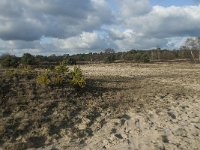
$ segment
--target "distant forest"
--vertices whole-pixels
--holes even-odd
[[[17,57],[13,55],[7,54],[2,55],[0,58],[0,65],[5,68],[23,66],[29,65],[35,67],[44,67],[54,66],[62,62],[63,63],[70,65],[82,64],[97,63],[108,63],[127,62],[148,63],[152,62],[173,61],[189,61],[195,63],[199,63],[200,61],[200,37],[196,37],[192,38],[187,38],[183,45],[177,50],[170,50],[158,48],[150,50],[132,50],[125,52],[115,52],[115,50],[111,48],[108,48],[98,53],[79,54],[73,55],[65,54],[61,56],[52,55],[48,56],[37,55],[35,56],[28,53],[26,53],[21,57]]]
[[[108,63],[127,62],[131,62],[146,63],[153,62],[174,61],[184,61],[199,62],[199,51],[197,50],[193,50],[182,47],[181,49],[177,50],[169,50],[157,48],[158,49],[148,50],[132,50],[125,52],[115,52],[114,49],[106,49],[102,52],[98,53],[78,54],[74,55],[65,54],[61,56],[52,55],[48,56],[37,55],[35,56],[28,53],[26,53],[21,57],[17,57],[13,55],[7,54],[2,55],[0,58],[0,63],[2,67],[16,67],[22,65],[29,65],[37,67],[44,67],[53,66],[59,64],[59,63],[64,61],[66,64],[71,65],[79,64],[100,63]]]

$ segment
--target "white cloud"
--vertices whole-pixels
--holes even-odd
[[[100,28],[103,24],[112,23],[111,19],[112,13],[107,7],[105,2],[98,2],[95,0],[86,0],[82,1],[78,0],[47,0],[49,1],[37,0],[37,2],[30,0],[11,0],[7,1],[3,0],[0,3],[0,38],[4,40],[19,40],[30,41],[39,40],[43,36],[51,37],[56,38],[65,38],[77,35],[84,31],[92,31]]]
[[[162,47],[173,48],[177,48],[184,39],[189,36],[200,36],[200,5],[188,6],[172,6],[168,7],[158,6],[151,6],[150,1],[148,0],[86,0],[82,1],[78,0],[48,0],[50,1],[39,0],[36,2],[32,0],[0,0],[0,53],[4,53],[8,51],[12,53],[19,54],[30,51],[36,54],[43,54],[47,55],[53,53],[59,54],[68,53],[82,53],[90,51],[95,51],[102,50],[109,47],[119,50],[138,49],[146,49],[159,46]],[[115,4],[115,9],[111,6]]]
[[[151,9],[150,5],[149,0],[120,0],[119,2],[118,0],[121,9],[120,10],[123,17],[127,17],[138,16],[143,15],[149,12]]]
[[[169,7],[157,6],[152,7],[151,11],[147,13],[141,14],[136,16],[134,15],[125,17],[124,15],[119,16],[123,22],[118,22],[118,27],[116,24],[114,28],[107,29],[110,36],[118,46],[118,48],[135,49],[146,49],[158,46],[168,48],[177,48],[181,40],[186,37],[191,36],[200,36],[200,5],[196,6],[187,6],[183,7],[173,6]],[[132,32],[131,36],[124,36],[127,29]]]
[[[74,49],[85,50],[83,49],[90,50],[101,50],[105,48],[107,48],[113,43],[109,43],[109,41],[104,38],[103,38],[99,35],[102,33],[92,32],[84,32],[79,36],[77,36],[61,40],[60,42],[61,48],[66,49]]]

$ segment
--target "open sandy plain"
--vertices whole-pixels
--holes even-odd
[[[162,150],[183,149],[187,150],[192,149],[200,149],[200,65],[188,64],[184,63],[180,64],[171,64],[162,63],[158,64],[122,64],[100,65],[83,66],[81,67],[87,76],[93,76],[102,78],[107,81],[106,86],[113,88],[121,89],[113,93],[115,99],[119,99],[122,101],[127,101],[130,107],[122,116],[106,120],[107,123],[99,130],[95,133],[93,137],[88,140],[84,149],[131,149],[146,150],[155,149]],[[112,78],[119,77],[113,81]]]
[[[187,63],[168,63],[146,64],[118,63],[120,64],[98,64],[84,65],[80,66],[87,79],[88,86],[85,94],[77,96],[72,94],[65,100],[61,95],[58,102],[54,107],[53,103],[48,101],[52,97],[45,98],[48,102],[35,104],[33,107],[37,107],[32,115],[50,118],[51,121],[46,120],[46,123],[41,122],[37,127],[33,127],[28,130],[34,130],[33,134],[41,136],[31,137],[30,131],[25,134],[16,136],[13,143],[17,144],[16,140],[20,143],[28,143],[32,142],[32,145],[25,145],[24,148],[35,149],[68,149],[101,150],[105,149],[112,150],[186,150],[196,150],[200,149],[200,65]],[[65,126],[58,124],[66,119],[64,110],[69,104],[64,102],[71,98],[69,97],[73,96],[74,100],[78,99],[78,101],[83,103],[79,108],[77,113],[73,113],[71,118],[68,114],[68,119],[75,120],[70,126]],[[7,131],[3,131],[7,134],[5,134],[1,131],[4,138],[10,140],[10,144],[2,140],[2,149],[14,148]],[[17,116],[13,113],[8,114],[1,119],[6,123],[6,117],[11,120]],[[52,109],[45,110],[44,107],[47,103]],[[44,113],[36,113],[40,107],[42,107],[40,111]],[[41,137],[44,142],[42,144],[39,142]],[[60,130],[53,130],[58,126]],[[26,109],[22,112],[28,112]],[[73,135],[76,131],[76,136]],[[37,142],[34,142],[34,137]],[[30,115],[30,113],[25,114]]]

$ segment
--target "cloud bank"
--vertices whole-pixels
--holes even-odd
[[[69,54],[99,51],[109,47],[119,50],[140,49],[147,49],[159,46],[165,48],[175,48],[180,45],[184,38],[191,36],[200,36],[200,6],[197,0],[196,0],[194,4],[189,6],[152,6],[149,0],[86,0],[82,1],[78,0],[47,0],[49,1],[39,0],[35,1],[31,0],[0,0],[0,54],[8,52],[13,54],[20,55],[25,52],[30,52],[33,54],[40,54],[45,55],[71,53]]]

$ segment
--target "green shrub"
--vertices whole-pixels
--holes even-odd
[[[64,84],[65,80],[65,77],[61,75],[57,74],[55,76],[51,77],[51,83],[54,85],[60,86]]]
[[[6,68],[13,67],[17,67],[18,65],[18,60],[16,56],[8,55],[10,54],[6,54],[2,56],[1,55],[0,62],[2,67]]]
[[[40,74],[36,77],[36,83],[40,85],[48,86],[51,82],[49,78],[49,76],[47,72]]]
[[[65,65],[64,61],[62,62],[57,66],[55,67],[55,71],[60,74],[70,73],[69,72],[69,68]]]
[[[40,85],[49,86],[47,85],[57,86],[61,86],[65,83],[68,83],[72,85],[76,88],[84,88],[86,84],[85,78],[84,77],[80,68],[75,66],[73,70],[70,73],[69,70],[65,65],[61,64],[53,71],[47,72],[46,72],[39,74],[38,75],[36,78],[36,83]],[[56,69],[56,73],[55,71]]]
[[[82,74],[82,70],[78,67],[75,66],[73,71],[71,72],[71,76],[72,78],[70,82],[74,87],[79,88],[84,88],[86,84],[86,83],[85,79]]]

